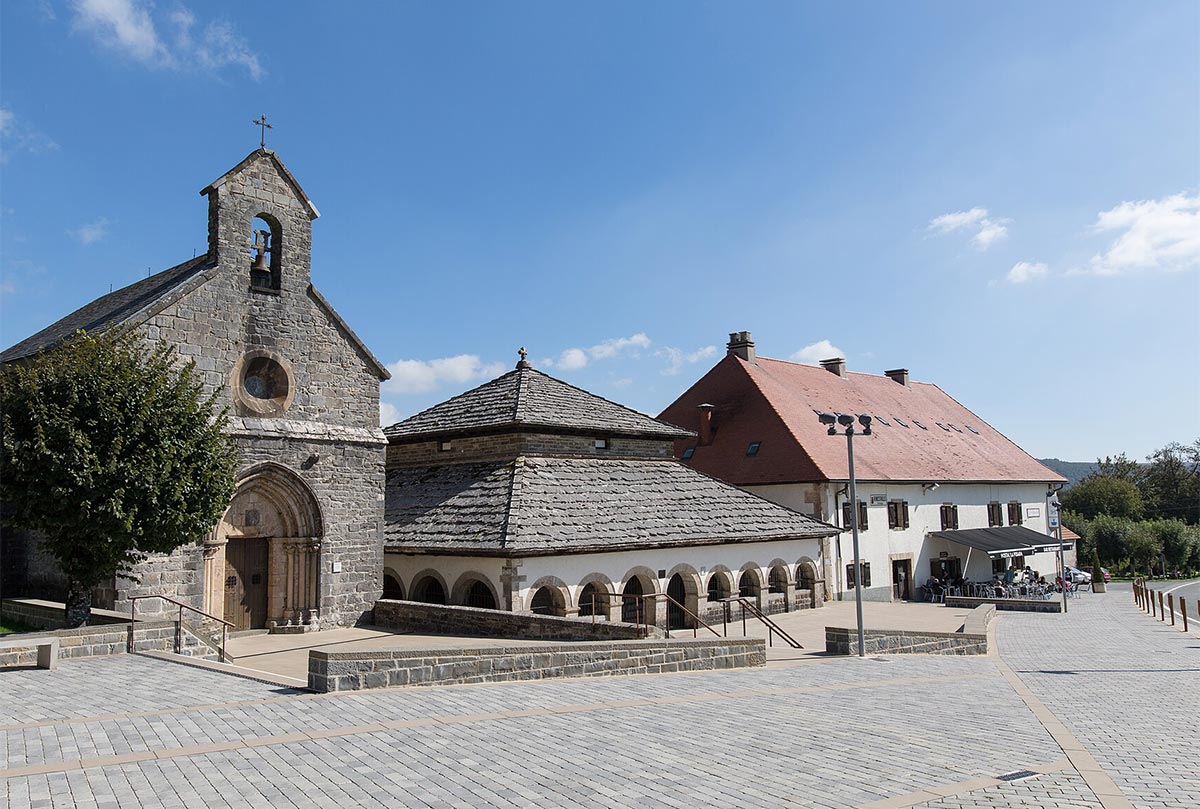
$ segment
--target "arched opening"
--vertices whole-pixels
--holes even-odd
[[[383,580],[383,591],[382,598],[390,600],[404,600],[404,595],[403,588],[398,578],[390,572],[385,572]]]
[[[669,580],[666,593],[670,599],[667,603],[667,613],[668,629],[688,628],[691,624],[683,607],[686,603],[687,595],[684,580],[680,574],[676,573]]]
[[[466,590],[463,602],[463,606],[495,610],[497,606],[495,597],[486,583],[477,579],[472,581]]]
[[[271,622],[303,626],[318,621],[323,521],[317,501],[306,484],[287,468],[271,463],[255,465],[243,472],[226,513],[205,543],[204,566],[204,608],[211,613],[221,615],[239,630],[265,628]]]
[[[743,571],[739,579],[739,595],[743,597],[753,599],[757,602],[759,600],[761,592],[761,582],[755,568]]]
[[[531,612],[542,615],[565,616],[565,600],[558,588],[546,585],[540,588],[534,593],[530,607]]]
[[[253,289],[266,290],[279,290],[281,286],[281,275],[280,262],[281,246],[280,241],[281,237],[279,223],[267,214],[261,213],[252,221],[250,239],[250,284]]]
[[[646,594],[640,576],[633,576],[626,583],[622,592],[621,621],[627,623],[645,623],[646,609],[642,596]]]
[[[718,571],[712,573],[709,579],[707,587],[708,601],[713,605],[722,599],[730,597],[732,588],[728,577],[725,573]]]
[[[445,588],[439,580],[432,576],[425,576],[413,584],[412,591],[412,600],[423,603],[443,605],[447,603]]]
[[[596,583],[592,582],[584,586],[580,592],[578,599],[579,610],[578,614],[582,617],[599,616],[607,619],[610,614],[610,599],[608,591]]]
[[[789,585],[788,578],[788,570],[781,564],[777,564],[770,569],[768,577],[768,589],[770,594],[780,594],[782,598],[783,611],[787,611],[789,607],[788,594]]]
[[[813,607],[817,606],[818,600],[821,596],[818,592],[817,584],[816,569],[814,564],[810,561],[806,561],[798,564],[796,570],[796,589],[809,592],[809,606]]]

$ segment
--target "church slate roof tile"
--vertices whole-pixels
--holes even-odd
[[[601,432],[612,434],[659,437],[666,439],[690,437],[692,433],[593,394],[531,368],[519,368],[386,428],[384,433],[391,439],[477,432],[516,426]]]
[[[0,353],[0,362],[8,362],[31,356],[64,340],[80,330],[91,332],[102,331],[113,325],[129,320],[144,310],[153,309],[158,303],[164,306],[172,293],[194,278],[213,266],[204,254],[96,299]]]
[[[833,536],[838,529],[699,473],[674,460],[626,460],[567,457],[522,456],[510,461],[399,468],[387,472],[384,538],[387,551],[478,552],[516,555],[602,551]]]

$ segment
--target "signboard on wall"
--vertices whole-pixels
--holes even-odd
[[[869,502],[871,506],[887,505],[886,494],[871,494]]]
[[[1035,518],[1040,517],[1040,507],[1026,507],[1026,518]]]

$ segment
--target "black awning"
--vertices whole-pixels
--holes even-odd
[[[929,536],[938,538],[986,552],[991,558],[1007,558],[1058,549],[1058,543],[1054,538],[1022,526],[987,528],[951,530],[930,532]]]

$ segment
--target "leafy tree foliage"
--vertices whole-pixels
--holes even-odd
[[[1089,520],[1101,515],[1133,519],[1139,518],[1142,513],[1142,498],[1138,487],[1132,482],[1126,479],[1094,474],[1085,478],[1062,494],[1061,499],[1063,507]]]
[[[1149,464],[1140,485],[1147,514],[1165,519],[1178,519],[1192,525],[1200,524],[1200,438],[1191,444],[1171,443],[1149,456]]]
[[[0,461],[0,492],[9,525],[39,531],[68,578],[67,626],[80,626],[89,618],[92,587],[119,574],[132,577],[132,567],[152,553],[169,553],[204,534],[218,521],[232,496],[237,459],[236,448],[224,432],[225,412],[215,412],[215,395],[205,396],[193,363],[181,364],[175,350],[161,343],[155,348],[133,333],[93,336],[82,333],[23,365],[11,364],[0,370],[0,417],[3,451]]]
[[[1161,547],[1161,551],[1167,570],[1188,569],[1196,546],[1200,541],[1200,530],[1179,520],[1160,520],[1146,521],[1144,524],[1149,532],[1154,536]]]
[[[1138,522],[1128,524],[1128,530],[1124,538],[1124,544],[1128,557],[1136,569],[1152,569],[1155,562],[1162,553],[1162,544],[1148,522]]]

